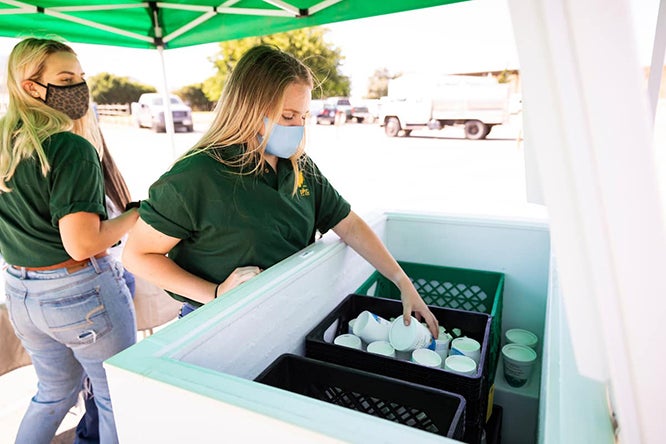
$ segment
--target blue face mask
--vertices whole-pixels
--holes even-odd
[[[304,134],[304,126],[286,126],[275,124],[266,144],[266,153],[282,158],[288,159],[296,153]],[[264,123],[266,127],[269,121],[268,118],[264,117]],[[259,136],[260,143],[263,139],[262,136]]]

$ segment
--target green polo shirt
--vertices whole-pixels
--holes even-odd
[[[279,159],[277,173],[269,165],[259,174],[239,174],[238,170],[221,163],[204,152],[179,161],[149,188],[149,199],[142,201],[139,212],[142,219],[158,231],[181,240],[168,254],[171,259],[185,270],[213,282],[223,282],[236,267],[255,266],[266,269],[314,242],[316,230],[324,234],[349,214],[350,206],[330,184],[310,158],[306,158],[297,192],[293,195],[294,172],[289,160]],[[183,296],[172,294],[175,299],[201,305]],[[224,152],[232,152],[239,147],[231,147]]]
[[[20,161],[12,178],[6,183],[12,191],[0,194],[0,253],[8,264],[31,267],[48,266],[62,262],[70,258],[64,248],[60,235],[58,223],[62,217],[72,213],[81,212],[96,213],[106,220],[106,213],[104,203],[104,183],[100,161],[94,147],[87,140],[70,132],[61,132],[53,135],[43,142],[43,147],[51,169],[45,177],[41,171],[41,166],[36,156]]]

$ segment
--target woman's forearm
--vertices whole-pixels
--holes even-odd
[[[372,265],[377,271],[390,280],[400,288],[404,285],[404,281],[409,279],[385,246],[381,240],[365,221],[353,212],[351,212],[346,218],[332,229],[346,243]]]
[[[346,243],[377,269],[377,271],[390,280],[399,288],[403,307],[403,317],[406,324],[411,322],[411,313],[414,312],[425,320],[434,338],[438,338],[438,322],[421,297],[406,274],[373,230],[355,213],[351,213],[333,229],[342,239]]]
[[[125,267],[131,272],[151,282],[161,288],[186,297],[199,303],[204,304],[213,300],[217,284],[198,277],[180,267],[164,254],[154,253],[138,253],[125,248],[122,259]]]
[[[167,253],[179,243],[180,239],[163,234],[139,218],[128,238],[127,243],[123,251],[122,261],[125,267],[131,272],[147,280],[164,289],[204,304],[214,299],[217,282],[210,282],[185,270],[168,257]]]
[[[124,212],[112,219],[101,221],[99,234],[100,238],[104,240],[103,244],[111,243],[111,246],[115,244],[133,228],[138,218],[138,210],[134,208]]]
[[[105,251],[120,240],[134,225],[138,217],[137,209],[132,209],[111,220],[100,221],[99,215],[92,213],[80,212],[67,215],[60,219],[59,226],[61,238],[66,251],[73,259],[82,260]]]

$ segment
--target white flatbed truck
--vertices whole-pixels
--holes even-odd
[[[507,122],[510,114],[510,88],[508,84],[499,83],[496,78],[488,77],[449,75],[408,74],[389,80],[388,95],[380,102],[380,121],[387,136],[394,137],[402,135],[409,136],[413,130],[427,129],[438,130],[446,126],[463,125],[466,138],[474,140],[483,139],[489,134],[493,126]]]

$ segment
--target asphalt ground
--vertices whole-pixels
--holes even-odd
[[[527,203],[525,191],[525,174],[520,115],[514,115],[509,124],[494,127],[487,139],[475,141],[465,139],[462,127],[447,127],[442,130],[413,131],[410,137],[387,137],[379,125],[347,123],[341,126],[309,124],[307,130],[307,152],[315,161],[323,173],[359,214],[390,209],[425,211],[511,215],[539,212],[542,208]],[[167,170],[175,158],[196,143],[208,126],[212,117],[209,113],[195,114],[195,132],[178,132],[173,135],[173,145],[168,135],[134,127],[128,119],[102,118],[101,122],[107,144],[126,179],[134,200],[147,197],[149,186]]]

